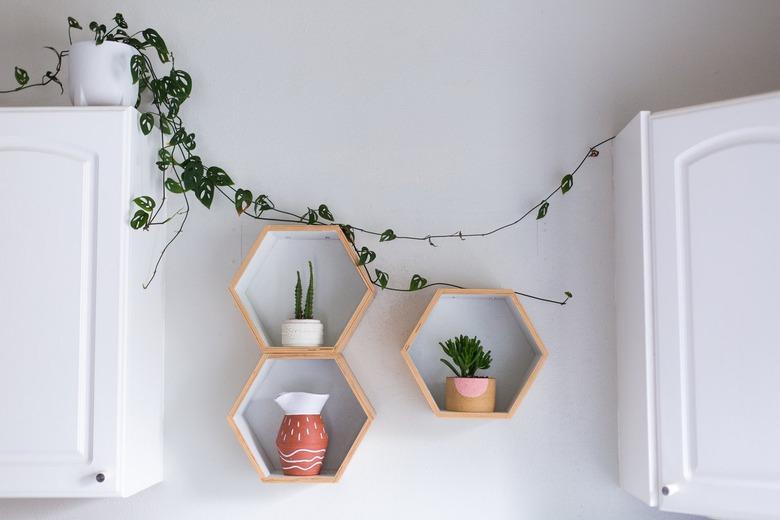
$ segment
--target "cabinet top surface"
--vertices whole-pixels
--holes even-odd
[[[104,106],[78,107],[68,106],[45,106],[25,107],[21,106],[17,107],[12,107],[0,107],[0,113],[5,112],[61,112],[84,113],[124,112],[129,111],[138,112],[134,107]]]

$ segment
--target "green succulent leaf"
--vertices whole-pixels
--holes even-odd
[[[318,216],[326,220],[332,221],[334,220],[334,216],[333,215],[329,209],[326,204],[321,204],[318,209]]]
[[[150,215],[146,211],[139,209],[134,214],[130,222],[132,229],[140,229],[146,226],[149,220]]]
[[[389,275],[385,272],[375,268],[376,281],[380,286],[383,290],[387,287],[389,280]]]
[[[167,178],[165,181],[165,186],[170,192],[179,194],[184,192],[184,189],[181,184],[177,181],[171,178]]]
[[[538,220],[539,220],[545,217],[547,213],[549,207],[549,203],[546,201],[540,205],[536,218]]]
[[[156,204],[154,200],[149,196],[141,196],[134,199],[133,198],[133,202],[140,208],[145,211],[150,212],[155,208]]]
[[[573,185],[573,177],[571,174],[567,174],[562,178],[560,186],[563,194],[567,193],[572,187]]]
[[[140,126],[141,130],[144,135],[149,135],[152,131],[154,127],[154,117],[152,113],[148,113],[141,114],[140,121]]]
[[[360,250],[358,254],[358,261],[357,265],[361,266],[366,265],[374,261],[376,257],[376,253],[368,249],[367,247],[363,246]]]
[[[239,216],[253,203],[253,195],[251,191],[243,189],[238,189],[235,193],[234,202],[236,211]]]
[[[15,78],[20,87],[26,85],[29,81],[29,76],[26,70],[16,66],[14,72]]]
[[[415,291],[419,290],[423,288],[427,285],[427,280],[418,274],[414,274],[411,279],[410,284],[409,291]]]
[[[395,234],[392,229],[386,229],[380,236],[380,242],[391,241],[397,238]]]

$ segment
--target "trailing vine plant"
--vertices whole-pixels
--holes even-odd
[[[230,201],[238,215],[262,221],[298,223],[313,225],[338,225],[357,254],[359,264],[366,272],[373,283],[384,290],[410,292],[433,286],[461,287],[447,282],[430,282],[418,273],[412,276],[407,287],[390,286],[390,274],[375,267],[372,274],[368,266],[378,258],[376,252],[357,243],[356,232],[376,237],[382,242],[397,240],[422,241],[435,248],[438,240],[486,237],[515,226],[533,215],[539,221],[547,216],[551,199],[559,193],[563,195],[572,189],[575,177],[587,160],[598,156],[600,147],[615,138],[611,137],[590,147],[575,169],[563,176],[559,184],[545,197],[511,222],[483,232],[465,232],[461,230],[443,234],[410,235],[398,234],[391,228],[378,231],[338,221],[325,203],[299,211],[277,207],[269,195],[237,186],[222,167],[208,163],[195,153],[197,146],[195,133],[186,127],[181,115],[181,108],[191,96],[193,84],[190,74],[176,66],[174,56],[159,33],[151,28],[128,34],[128,25],[121,13],[116,13],[110,26],[93,21],[88,26],[96,45],[109,41],[127,44],[137,49],[129,63],[132,78],[139,91],[135,107],[141,111],[139,126],[144,135],[148,135],[157,129],[160,140],[156,164],[160,172],[161,196],[157,199],[148,194],[137,197],[132,201],[135,208],[129,223],[133,229],[144,230],[179,219],[175,232],[161,250],[145,288],[154,280],[164,255],[184,230],[193,198],[206,208],[211,208],[216,193]],[[6,90],[0,90],[0,94],[16,92],[33,87],[39,87],[54,83],[64,92],[59,76],[68,50],[60,51],[53,47],[45,47],[56,55],[55,69],[46,71],[38,82],[30,83],[29,72],[18,66],[13,69],[17,87]],[[518,295],[564,306],[573,295],[567,291],[562,299],[545,298],[517,291]],[[168,194],[181,196],[183,207],[167,217],[162,212],[171,199]],[[68,17],[68,40],[72,45],[72,31],[83,29],[74,17]]]

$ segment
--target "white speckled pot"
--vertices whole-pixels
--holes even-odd
[[[282,346],[295,347],[317,347],[322,345],[324,340],[324,327],[320,320],[310,319],[296,319],[283,322],[282,327]]]

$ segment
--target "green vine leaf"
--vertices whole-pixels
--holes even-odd
[[[161,132],[165,135],[169,135],[173,133],[173,129],[170,121],[167,117],[163,115],[159,115]]]
[[[81,30],[83,28],[82,27],[76,19],[72,17],[68,17],[67,19],[69,27],[70,28]]]
[[[208,179],[216,186],[232,186],[234,183],[231,177],[222,169],[216,166],[212,166],[207,169],[206,174]],[[251,192],[247,192],[250,194],[250,198],[249,203],[251,204],[252,201],[251,196]]]
[[[392,229],[386,229],[380,236],[380,242],[391,241],[397,238],[395,234]]]
[[[342,232],[345,236],[348,242],[354,244],[355,237],[354,232],[352,226],[348,225],[340,225],[340,228]]]
[[[154,48],[157,52],[159,58],[161,62],[166,63],[169,61],[169,53],[166,44],[160,35],[153,29],[149,28],[141,32],[146,43],[146,44]]]
[[[215,189],[213,182],[206,178],[202,178],[195,188],[195,193],[196,197],[205,207],[210,209],[213,200]]]
[[[274,204],[267,195],[263,194],[257,197],[254,203],[254,211],[257,216],[261,215],[264,211],[269,210],[274,208]]]
[[[389,280],[389,275],[385,272],[375,268],[376,281],[380,286],[383,290],[387,287]]]
[[[181,175],[183,186],[185,191],[194,190],[201,182],[203,178],[203,166],[198,156],[192,156],[184,161],[182,165],[184,169]]]
[[[29,81],[29,76],[26,70],[16,66],[14,72],[17,83],[21,86],[26,85]]]
[[[376,257],[376,253],[368,249],[367,247],[363,246],[358,254],[358,266],[366,265],[374,261]]]
[[[170,151],[165,148],[160,148],[158,151],[158,156],[160,160],[158,164],[161,163],[167,166],[173,164],[177,164],[173,157]]]
[[[567,193],[572,187],[573,185],[573,177],[571,174],[567,174],[562,178],[561,183],[561,189],[563,194]]]
[[[539,208],[536,219],[539,220],[545,217],[547,213],[549,207],[549,203],[546,201],[544,202],[543,202]]]
[[[181,184],[175,180],[171,178],[167,178],[165,181],[165,186],[170,192],[179,194],[185,192]]]
[[[155,201],[149,196],[141,196],[134,199],[133,200],[134,203],[143,210],[149,212],[153,210],[156,205]]]
[[[131,76],[134,84],[138,83],[139,79],[143,76],[145,70],[146,64],[144,59],[142,55],[138,54],[134,54],[130,60],[130,66]]]
[[[235,193],[234,203],[236,211],[239,216],[252,204],[253,200],[253,195],[251,191],[243,189],[238,189]]]
[[[127,29],[128,27],[127,23],[126,23],[122,14],[120,13],[116,13],[115,17],[114,15],[114,20],[117,25],[118,26],[123,29]]]
[[[566,291],[563,293],[565,294],[567,298],[572,298],[573,296],[572,292]]]
[[[427,285],[427,281],[428,280],[417,274],[414,274],[411,279],[410,284],[409,291],[415,291],[419,290],[423,288]]]
[[[308,225],[312,225],[317,223],[318,221],[318,216],[316,212],[312,209],[308,208],[306,215],[303,217],[306,221]]]
[[[131,219],[130,224],[132,228],[136,230],[142,228],[146,226],[149,220],[149,213],[143,210],[139,209],[135,213]]]
[[[335,220],[333,215],[329,209],[326,204],[321,204],[318,209],[318,213],[320,217],[327,220],[331,221]]]
[[[154,127],[154,118],[152,113],[148,113],[141,114],[140,121],[140,126],[141,130],[144,135],[149,135],[152,131]]]

